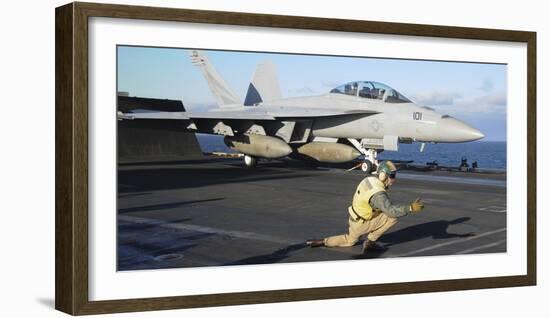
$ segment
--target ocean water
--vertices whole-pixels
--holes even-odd
[[[466,158],[469,165],[476,160],[479,168],[502,169],[506,169],[506,142],[502,141],[476,141],[476,142],[452,144],[426,144],[424,152],[420,152],[420,143],[404,144],[399,144],[399,151],[385,151],[379,154],[378,159],[385,160],[413,160],[413,164],[423,165],[427,163],[436,160],[439,165],[445,166],[458,167],[462,158]],[[203,152],[234,152],[223,143],[223,136],[201,134],[197,134],[198,140]]]
[[[476,142],[449,144],[426,144],[423,152],[420,152],[420,143],[406,144],[400,144],[398,152],[388,151],[383,152],[377,157],[381,159],[408,160],[413,160],[415,164],[423,165],[436,159],[439,165],[455,167],[460,165],[462,158],[466,158],[471,167],[472,162],[477,161],[479,168],[502,169],[506,169],[506,142],[494,141],[477,141]]]

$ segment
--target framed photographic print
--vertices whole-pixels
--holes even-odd
[[[199,307],[536,285],[536,34],[531,32],[163,8],[83,3],[71,3],[56,9],[56,309],[75,315]]]

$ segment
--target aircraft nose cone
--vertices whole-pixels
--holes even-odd
[[[442,119],[440,123],[439,128],[440,138],[444,139],[447,142],[466,142],[478,140],[485,137],[483,133],[477,129],[461,121],[451,117],[447,117]]]
[[[485,137],[485,136],[482,132],[475,128],[471,127],[470,126],[470,130],[466,133],[468,134],[471,141],[473,141],[481,139]]]

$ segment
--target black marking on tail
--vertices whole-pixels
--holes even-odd
[[[253,106],[263,101],[261,95],[253,84],[254,83],[250,83],[248,89],[245,99],[244,104],[244,106]]]

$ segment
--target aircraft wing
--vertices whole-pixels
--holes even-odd
[[[237,110],[226,110],[226,109],[201,112],[169,112],[147,111],[140,111],[129,113],[118,113],[119,119],[156,119],[179,120],[207,119],[218,120],[276,120],[281,119],[304,118],[328,117],[350,115],[371,115],[379,112],[368,110],[346,110],[326,108],[294,108],[278,107],[276,108],[263,109],[261,108],[240,108]]]
[[[200,112],[163,112],[147,110],[136,110],[130,113],[118,113],[118,120],[176,120],[181,122],[188,130],[196,132],[229,136],[234,136],[235,132],[244,133],[248,132],[265,135],[274,135],[282,139],[286,142],[306,142],[309,137],[310,129],[303,129],[303,127],[311,126],[315,119],[331,117],[340,118],[344,121],[356,119],[358,117],[369,116],[379,112],[367,110],[347,109],[317,108],[271,106],[271,107],[252,106],[248,107],[241,107],[217,109]],[[302,127],[295,131],[294,127]]]
[[[154,119],[177,120],[190,120],[194,119],[217,120],[275,120],[274,116],[269,115],[265,112],[249,112],[227,111],[197,112],[174,112],[151,111],[147,112],[136,112],[126,113],[118,112],[118,118],[122,120],[123,119],[131,120],[136,119]]]

